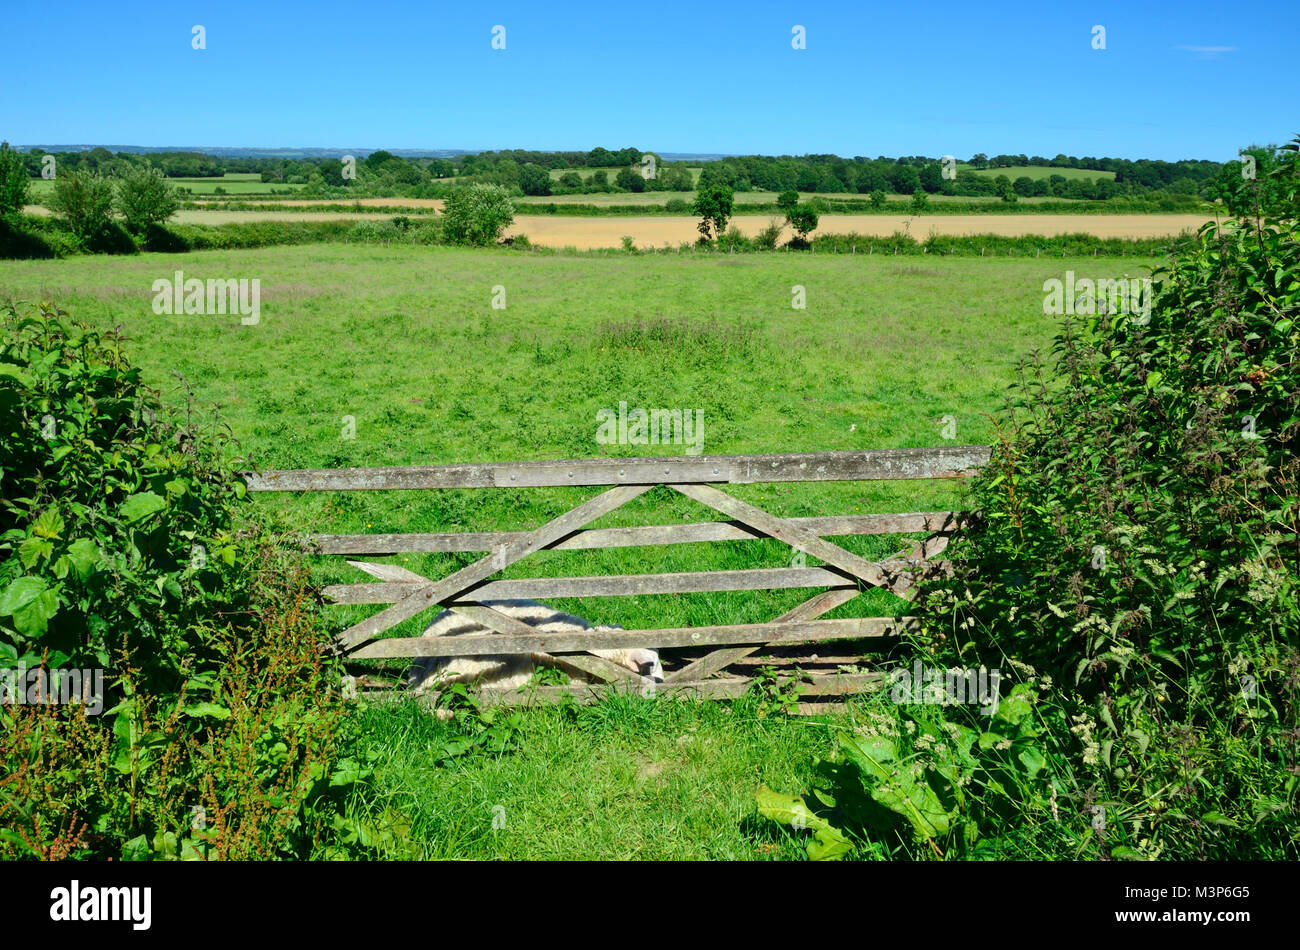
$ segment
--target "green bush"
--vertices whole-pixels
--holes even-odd
[[[403,236],[403,231],[391,221],[376,221],[365,220],[354,223],[351,229],[349,240],[368,243],[389,243],[402,240]]]
[[[27,199],[30,181],[22,156],[6,142],[0,142],[0,220],[18,216],[22,211]]]
[[[126,228],[134,234],[143,234],[150,226],[160,225],[174,215],[178,206],[175,190],[165,179],[161,171],[153,166],[139,166],[128,170],[116,183],[115,206],[124,218]]]
[[[79,240],[88,244],[97,239],[110,223],[114,198],[112,182],[84,169],[76,169],[58,176],[55,180],[54,188],[47,202],[49,209],[64,218],[68,227]]]
[[[758,250],[772,250],[776,248],[783,225],[777,219],[771,219],[767,227],[763,228],[753,239],[753,247]]]
[[[451,243],[487,246],[499,240],[505,229],[513,222],[515,210],[509,192],[501,186],[488,184],[476,184],[452,192],[445,201],[443,219],[444,236]]]
[[[1065,320],[1049,357],[1036,355],[1021,367],[990,461],[972,481],[969,505],[979,518],[948,547],[955,574],[923,584],[918,602],[924,629],[913,645],[926,664],[942,669],[1000,668],[1003,688],[1031,705],[1014,734],[994,721],[974,724],[969,707],[877,705],[825,767],[809,801],[759,792],[763,813],[814,832],[810,855],[1053,857],[1294,860],[1300,856],[1300,708],[1294,687],[1300,673],[1300,263],[1298,139],[1248,198],[1248,218],[1206,227],[1157,271],[1152,307]]]
[[[139,252],[134,238],[122,226],[115,221],[109,220],[101,225],[99,229],[84,239],[84,246],[87,251],[94,253],[117,254],[131,254]]]
[[[183,252],[191,249],[190,243],[180,234],[167,228],[161,224],[154,223],[147,226],[144,235],[143,247],[146,251],[170,253]]]
[[[1281,218],[1296,193],[1293,159],[1285,199],[1256,218],[1203,228],[1199,241],[1160,270],[1151,314],[1110,314],[1064,324],[1050,360],[1036,359],[1023,367],[994,457],[971,487],[985,523],[949,548],[967,569],[931,595],[942,629],[979,660],[1013,657],[1059,684],[1063,726],[1077,737],[1079,785],[1117,811],[1143,814],[1139,833],[1116,828],[1098,840],[1111,853],[1196,857],[1295,856],[1300,853],[1294,732],[1300,722],[1293,685],[1300,668],[1300,445],[1300,242],[1294,218]],[[1142,805],[1154,795],[1162,804],[1152,813]]]
[[[353,223],[343,220],[327,221],[266,221],[234,223],[213,226],[201,225],[175,225],[169,228],[170,232],[189,244],[194,250],[213,249],[250,248],[349,240]]]
[[[339,718],[335,674],[322,665],[317,627],[301,565],[273,535],[241,514],[245,490],[228,437],[211,421],[189,422],[194,413],[167,411],[126,359],[122,337],[68,322],[64,311],[46,306],[0,311],[0,645],[0,669],[101,670],[102,715],[91,705],[6,704],[0,707],[0,857],[192,858],[306,856],[339,812],[328,791],[354,782],[356,770],[340,776],[332,764]]]
[[[14,217],[0,217],[0,258],[11,259],[33,259],[52,258],[61,256],[57,247],[42,234],[34,230],[29,230],[21,226],[21,219]]]

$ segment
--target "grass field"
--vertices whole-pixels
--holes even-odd
[[[125,328],[134,360],[174,406],[184,401],[174,371],[192,386],[199,406],[215,403],[248,454],[267,468],[416,464],[682,453],[680,447],[603,446],[595,441],[597,409],[618,405],[703,410],[706,454],[936,446],[945,414],[956,417],[956,443],[988,442],[989,420],[1019,358],[1050,341],[1055,322],[1042,314],[1042,282],[1069,269],[1091,277],[1145,273],[1153,261],[1132,259],[910,259],[830,255],[531,255],[503,250],[321,245],[258,250],[0,263],[0,300],[54,298],[81,321]],[[702,705],[628,698],[573,712],[540,709],[522,717],[523,747],[506,758],[480,756],[435,767],[427,754],[449,727],[410,707],[363,710],[364,743],[377,755],[379,789],[408,815],[413,856],[514,857],[768,858],[800,855],[798,841],[757,818],[751,797],[761,782],[785,790],[804,788],[814,756],[828,741],[825,721],[761,716],[754,702]],[[351,532],[525,529],[557,515],[597,490],[533,490],[259,495],[254,503],[298,530]],[[786,566],[791,550],[772,541],[582,552],[547,552],[505,572],[512,577]],[[782,515],[932,510],[962,505],[959,484],[900,483],[737,486],[735,494]],[[634,627],[766,620],[804,599],[806,590],[555,602],[596,621]],[[180,269],[188,276],[260,278],[263,310],[257,326],[241,326],[238,316],[158,316],[151,311],[151,283]],[[658,488],[597,526],[710,518],[705,510]],[[903,602],[875,592],[832,613],[834,617],[895,612]],[[471,560],[458,555],[397,558],[410,569],[439,576]],[[872,557],[895,553],[899,539],[843,539],[847,548]],[[319,559],[312,569],[321,583],[363,579],[357,571]],[[326,620],[336,630],[374,611],[374,607],[333,607]],[[790,308],[794,284],[807,288],[807,310]],[[506,310],[489,306],[496,284],[506,289]],[[494,807],[504,809],[506,829],[492,830]],[[344,416],[355,417],[355,439],[343,438]],[[412,635],[426,615],[396,629]]]
[[[1015,166],[1002,168],[974,169],[967,165],[958,163],[958,170],[971,170],[978,175],[993,178],[1003,174],[1013,181],[1020,177],[1027,177],[1032,180],[1047,179],[1054,175],[1058,175],[1068,180],[1075,179],[1115,179],[1115,173],[1111,171],[1037,166]]]
[[[168,178],[168,183],[183,191],[187,190],[195,196],[216,194],[215,188],[220,187],[231,196],[261,195],[268,196],[274,191],[297,190],[305,186],[277,182],[263,183],[259,174],[249,173],[229,173],[222,177]],[[45,179],[33,179],[30,184],[32,197],[41,198],[53,192],[54,181]]]
[[[194,195],[205,195],[216,194],[216,188],[220,187],[227,193],[233,195],[268,195],[273,191],[295,191],[305,186],[278,182],[262,182],[258,174],[229,173],[220,178],[177,178],[168,180],[179,188],[186,189]]]

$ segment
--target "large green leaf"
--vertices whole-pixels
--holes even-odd
[[[135,524],[162,510],[166,505],[165,499],[151,492],[141,492],[128,497],[119,507],[119,514],[129,524]]]
[[[893,742],[882,737],[844,736],[841,741],[842,753],[861,769],[866,776],[875,780],[870,783],[870,796],[880,804],[906,819],[919,836],[929,838],[941,836],[948,832],[955,813],[948,810],[926,780],[924,771],[917,776],[912,769],[897,760],[897,749]]]
[[[15,579],[0,595],[0,616],[10,615],[18,632],[30,637],[38,637],[46,632],[49,620],[57,613],[59,605],[56,589],[49,589],[42,578],[25,576]]]
[[[69,547],[66,555],[79,577],[83,579],[90,575],[101,561],[101,555],[98,547],[93,540],[83,538],[73,542]]]
[[[12,615],[16,611],[26,606],[38,597],[47,587],[45,581],[39,577],[24,576],[14,580],[0,594],[0,616]]]
[[[755,795],[759,811],[763,816],[799,830],[808,829],[814,833],[806,848],[809,858],[814,861],[835,860],[843,857],[852,851],[853,845],[845,836],[826,819],[813,813],[807,806],[802,797],[783,795],[763,785]]]

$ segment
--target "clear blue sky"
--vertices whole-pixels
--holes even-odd
[[[955,2],[856,0],[840,3],[692,3],[601,0],[597,3],[394,2],[137,2],[5,0],[5,77],[0,89],[0,136],[16,144],[582,149],[632,146],[664,152],[877,155],[1012,153],[1228,160],[1245,144],[1286,141],[1300,131],[1300,0]],[[191,49],[191,27],[205,26],[207,50]],[[506,50],[491,49],[492,26],[506,27]],[[806,50],[791,49],[792,26],[806,27]],[[1106,50],[1092,49],[1093,25],[1106,27]]]

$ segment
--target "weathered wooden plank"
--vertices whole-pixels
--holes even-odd
[[[723,650],[710,654],[666,676],[664,681],[702,680],[740,659],[755,651],[759,647],[742,647]],[[777,618],[775,622],[786,623],[811,620],[851,600],[859,594],[856,589],[827,590],[805,601]]]
[[[986,446],[969,445],[902,449],[725,456],[569,460],[398,467],[286,470],[243,474],[251,491],[364,490],[410,490],[443,488],[591,486],[682,483],[722,483],[741,484],[767,482],[952,478],[967,477],[988,461],[991,449]]]
[[[834,586],[857,586],[856,580],[836,571],[813,567],[809,568],[775,568],[632,575],[513,579],[490,581],[447,602],[451,604],[498,600],[622,596]],[[412,584],[382,582],[351,585],[330,585],[321,594],[337,603],[390,603],[401,599],[412,588]]]
[[[725,493],[709,485],[675,484],[670,487],[682,494],[733,518],[740,520],[793,547],[852,574],[870,584],[888,588],[891,580],[878,564],[873,563],[759,508]]]
[[[428,584],[432,582],[430,578],[424,576],[397,565],[349,560],[348,565],[378,578],[385,583],[402,584],[414,583],[419,584]]]
[[[837,667],[844,666],[861,666],[868,662],[867,658],[859,655],[833,655],[823,656],[816,654],[812,655],[777,656],[749,655],[733,661],[728,665],[738,667],[754,667],[771,666],[778,669],[786,667],[791,668],[813,665]]]
[[[896,636],[916,625],[915,617],[897,618],[849,618],[830,620],[634,630],[608,630],[573,633],[550,633],[534,630],[528,636],[474,635],[438,637],[389,638],[368,643],[350,653],[351,659],[366,659],[426,656],[471,656],[493,654],[544,653],[553,654],[585,652],[595,649],[614,649],[683,647],[731,644],[799,642]]]
[[[577,684],[533,687],[508,690],[487,688],[478,691],[477,696],[484,704],[517,705],[539,702],[558,702],[567,696],[583,703],[599,701],[613,694],[634,692],[645,697],[658,699],[680,695],[706,699],[724,699],[740,697],[749,689],[753,681],[748,678],[727,678],[669,684]],[[817,674],[800,681],[800,696],[836,696],[847,695],[881,688],[886,678],[881,673],[859,674]],[[369,701],[388,702],[401,701],[414,698],[426,705],[436,704],[437,694],[426,694],[416,697],[407,692],[392,690],[361,693],[361,697]]]
[[[858,580],[834,570],[812,566],[808,568],[771,568],[633,575],[507,579],[488,582],[448,601],[448,605],[495,600],[629,596],[729,591],[793,589],[808,587],[857,587]],[[321,595],[335,604],[395,603],[415,588],[411,582],[379,582],[343,585],[329,585],[321,589]],[[952,570],[951,562],[930,562],[887,559],[876,562],[894,578],[896,586],[907,575],[932,576]]]
[[[312,553],[352,555],[362,554],[375,555],[410,553],[453,553],[490,551],[515,540],[528,532],[450,532],[436,533],[338,535],[322,534],[306,538],[303,545]],[[759,539],[767,537],[764,533],[737,521],[727,521],[580,530],[548,546],[547,550],[572,550]],[[853,516],[805,517],[787,519],[790,523],[819,536],[868,535],[956,530],[965,521],[961,512],[920,512]]]
[[[411,584],[417,589],[389,608],[358,623],[337,635],[334,642],[339,649],[347,649],[429,608],[437,605],[533,552],[602,516],[649,490],[650,486],[629,486],[616,487],[604,492],[509,544],[501,546],[493,553],[435,583],[425,586]]]

